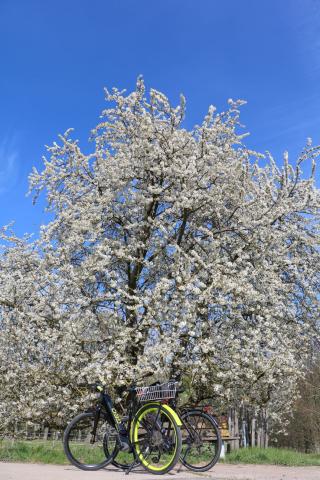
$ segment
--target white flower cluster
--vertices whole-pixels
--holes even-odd
[[[266,407],[276,416],[286,411],[295,397],[297,379],[302,375],[307,356],[319,334],[319,192],[315,185],[315,162],[319,149],[308,144],[294,167],[290,165],[286,153],[283,167],[278,167],[270,154],[266,154],[265,167],[258,164],[262,155],[248,150],[237,132],[241,102],[230,101],[227,112],[217,113],[211,106],[202,124],[190,131],[184,127],[185,101],[182,96],[179,107],[172,107],[165,95],[155,90],[146,95],[143,79],[139,78],[134,92],[127,95],[116,89],[105,93],[112,106],[103,112],[101,123],[92,131],[93,153],[85,155],[67,131],[49,150],[42,173],[34,169],[30,176],[30,190],[37,196],[42,190],[46,191],[48,208],[55,218],[41,229],[39,240],[19,239],[7,228],[2,231],[3,246],[0,260],[0,432],[18,419],[43,420],[60,424],[80,408],[88,394],[77,386],[85,381],[102,380],[119,393],[122,386],[144,381],[151,376],[161,378],[179,376],[189,384],[196,395],[213,396],[226,404],[235,405],[240,401]],[[313,164],[309,179],[303,173],[303,164]]]

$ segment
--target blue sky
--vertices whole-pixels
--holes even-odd
[[[282,152],[288,148],[291,160],[296,156],[310,135],[316,145],[320,140],[320,0],[67,0],[0,0],[0,54],[1,62],[0,91],[0,226],[16,220],[16,233],[37,232],[40,224],[48,221],[43,199],[36,207],[25,195],[28,188],[27,176],[34,164],[40,169],[45,144],[50,144],[69,127],[75,128],[75,135],[85,146],[91,129],[96,125],[100,112],[105,107],[103,87],[134,88],[136,77],[143,73],[147,85],[163,91],[176,103],[180,91],[187,97],[187,126],[200,122],[210,103],[224,109],[228,98],[244,98],[249,102],[243,109],[242,120],[251,134],[246,141],[247,145],[260,151],[270,150],[281,161]]]

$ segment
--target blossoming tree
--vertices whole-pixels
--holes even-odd
[[[129,94],[115,89],[105,93],[110,107],[102,112],[101,121],[92,132],[93,152],[85,155],[68,131],[49,148],[42,173],[34,169],[30,176],[30,190],[36,198],[44,190],[53,220],[42,228],[38,240],[18,239],[8,230],[2,233],[4,246],[0,261],[1,346],[0,351],[0,422],[4,427],[18,417],[49,420],[66,418],[80,408],[81,394],[77,386],[84,381],[102,380],[120,392],[121,386],[154,378],[178,377],[189,384],[195,396],[213,396],[230,405],[244,399],[257,406],[269,405],[274,414],[285,411],[294,397],[297,379],[302,374],[305,359],[319,333],[319,191],[315,185],[315,162],[319,149],[308,144],[293,167],[285,154],[283,166],[278,166],[269,153],[261,155],[246,148],[238,131],[240,102],[230,101],[227,112],[219,113],[211,106],[201,125],[189,130],[184,127],[185,101],[182,95],[179,106],[173,107],[165,95],[155,90],[146,94],[143,80],[139,77],[135,91]],[[303,165],[310,166],[310,176],[304,173]]]

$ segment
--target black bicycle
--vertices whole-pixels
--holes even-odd
[[[222,445],[222,439],[218,423],[212,414],[210,406],[186,406],[180,409],[177,404],[177,398],[178,394],[183,392],[183,389],[178,389],[176,397],[169,399],[164,399],[167,403],[178,415],[181,421],[182,445],[180,457],[181,463],[189,469],[196,472],[203,472],[209,470],[216,464],[220,457]],[[118,452],[112,462],[113,465],[124,470],[128,469],[132,461],[132,457],[128,453]],[[126,416],[123,420],[126,421]]]
[[[131,459],[130,464],[126,464],[127,474],[136,464],[141,464],[146,470],[155,474],[164,474],[171,470],[179,459],[182,444],[180,427],[181,422],[177,414],[170,406],[160,403],[163,398],[173,398],[176,394],[176,385],[174,381],[159,386],[149,387],[131,387],[127,390],[128,394],[128,414],[125,419],[121,419],[115,408],[105,386],[98,384],[94,384],[89,387],[98,394],[97,404],[91,409],[77,416],[69,423],[64,433],[63,443],[66,456],[72,464],[83,470],[98,470],[112,463],[120,453]]]

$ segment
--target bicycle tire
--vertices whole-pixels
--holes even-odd
[[[209,470],[216,464],[220,457],[222,442],[220,430],[216,420],[210,415],[198,409],[193,409],[185,412],[180,416],[183,423],[182,430],[182,450],[180,458],[181,463],[191,471],[202,472]],[[204,454],[201,450],[201,433],[212,435],[206,443],[211,443],[214,448],[212,453],[207,447],[205,454],[209,457],[206,464],[202,465],[201,459]],[[192,447],[184,449],[184,445],[192,445],[198,450],[197,455],[190,451]],[[199,425],[199,419],[203,420],[197,431],[193,424]],[[191,460],[194,458],[199,458],[200,466]],[[198,438],[192,440],[192,436],[197,437]],[[186,435],[186,430],[189,428]],[[189,451],[192,454],[188,455]],[[202,428],[204,424],[206,427]]]
[[[117,450],[116,448],[106,457],[104,446],[104,441],[107,427],[112,431],[112,427],[108,422],[108,421],[101,411],[97,431],[101,444],[91,444],[89,439],[92,432],[92,428],[96,413],[94,412],[86,412],[78,415],[69,423],[64,433],[63,441],[64,451],[69,461],[78,468],[83,470],[94,471],[103,468],[112,462]],[[96,461],[94,461],[87,463],[87,459]]]
[[[173,415],[162,405],[156,402],[150,402],[139,409],[133,420],[130,434],[131,436],[131,442],[134,449],[136,458],[148,472],[159,475],[169,472],[175,465],[179,459],[181,451],[182,441],[180,428],[177,423]],[[161,450],[163,448],[165,465],[157,466],[161,457]],[[159,458],[155,457],[156,448],[155,441],[155,436],[160,445],[156,445],[160,454]],[[141,443],[139,437],[139,429],[141,429]],[[160,419],[158,425],[156,417]],[[155,456],[150,458],[150,454]],[[152,465],[151,461],[155,462]]]

